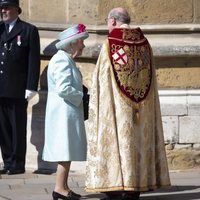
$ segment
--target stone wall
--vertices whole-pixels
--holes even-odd
[[[184,169],[191,168],[200,167],[200,126],[199,122],[200,118],[200,90],[191,90],[163,90],[159,91],[161,106],[162,117],[165,141],[167,145],[166,146],[169,168],[172,169]]]
[[[98,25],[105,24],[104,20],[107,16],[110,9],[121,6],[127,9],[131,15],[133,24],[173,24],[196,23],[200,22],[200,4],[199,0],[115,0],[111,1],[103,0],[50,0],[52,1],[46,0],[21,0],[20,3],[23,10],[22,17],[30,21],[42,23],[59,24],[67,24],[82,22],[88,25]]]

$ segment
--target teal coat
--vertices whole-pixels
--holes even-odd
[[[86,136],[84,122],[83,105],[82,96],[83,98],[82,83],[82,76],[73,59],[65,51],[59,50],[52,58],[49,63],[47,75],[48,79],[48,93],[46,109],[45,124],[45,141],[43,153],[43,160],[48,161],[54,162],[61,161],[86,161]]]

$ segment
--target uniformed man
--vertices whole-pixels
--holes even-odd
[[[0,170],[0,174],[20,174],[25,172],[26,141],[27,110],[28,100],[36,93],[38,85],[40,65],[40,46],[38,30],[35,26],[21,20],[18,16],[22,11],[19,5],[19,0],[0,0],[0,9],[2,21],[0,25],[0,145],[4,164],[4,168]]]

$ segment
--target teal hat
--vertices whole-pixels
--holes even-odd
[[[81,24],[77,24],[79,25],[75,25],[68,28],[60,33],[59,32],[58,38],[60,41],[55,44],[57,45],[55,45],[58,50],[61,49],[63,49],[73,41],[79,39],[83,39],[83,40],[89,37],[89,35],[87,31],[86,32],[86,28],[85,25]]]

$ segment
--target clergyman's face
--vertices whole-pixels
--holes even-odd
[[[115,28],[114,26],[115,22],[115,18],[113,17],[108,16],[107,20],[107,24],[109,33]]]

